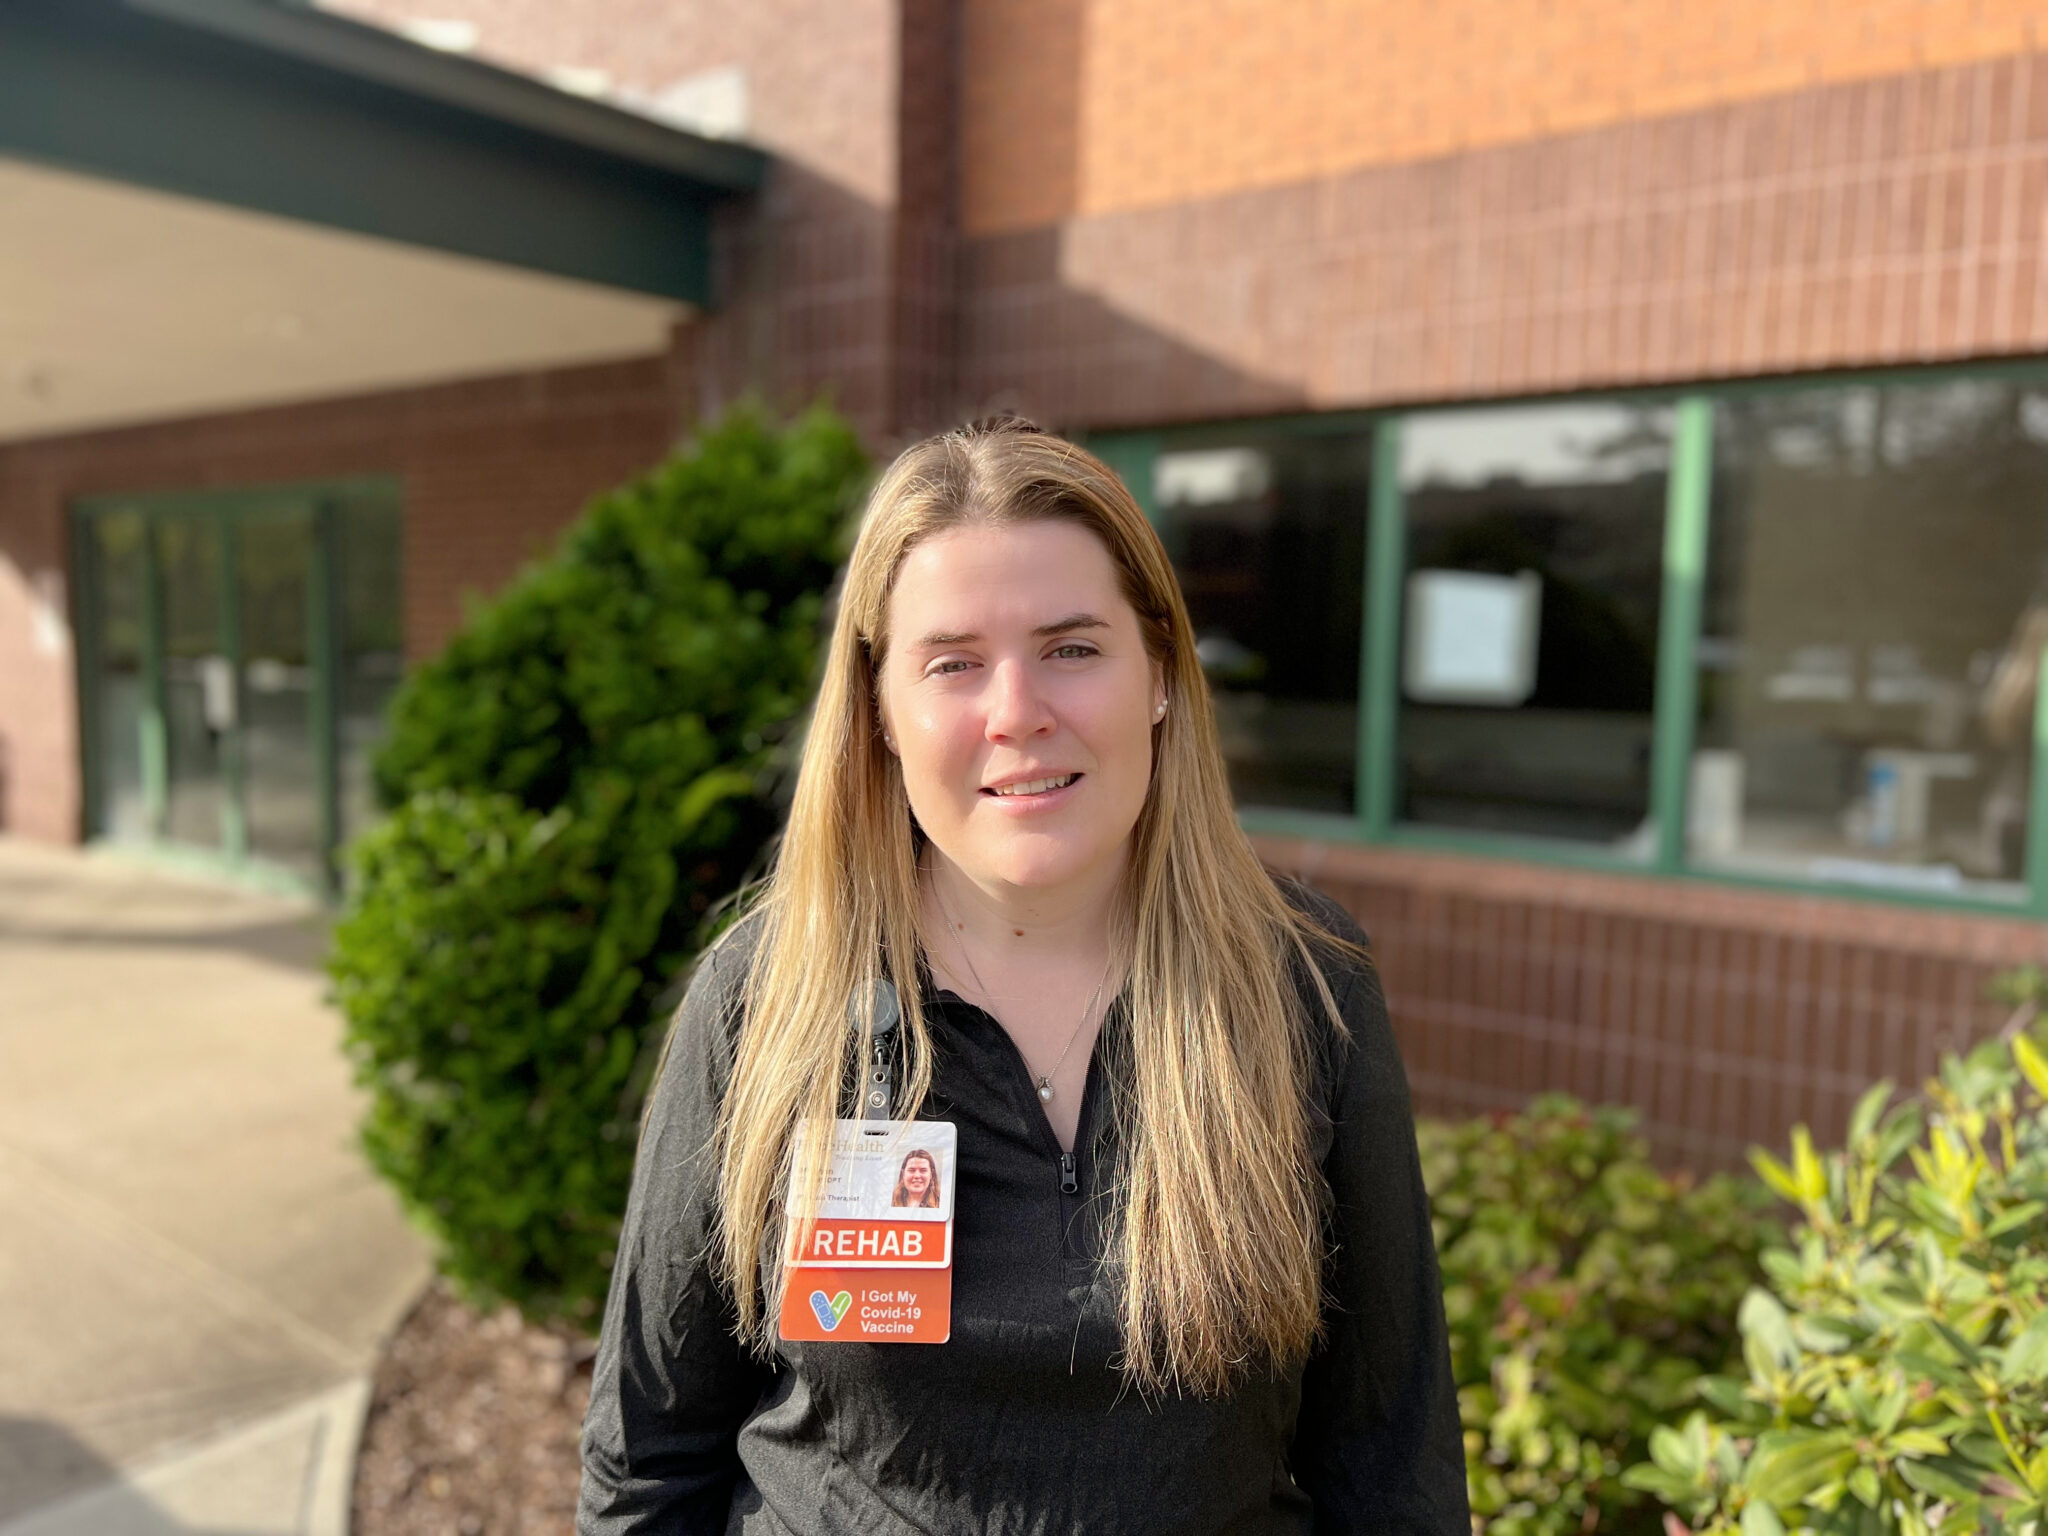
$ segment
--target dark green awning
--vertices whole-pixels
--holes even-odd
[[[6,0],[0,7],[0,153],[115,180],[624,289],[709,305],[709,211],[715,200],[759,185],[768,160],[756,149],[690,134],[337,16],[268,0]]]

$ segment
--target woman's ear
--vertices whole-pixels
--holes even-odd
[[[893,736],[885,694],[880,677],[873,678],[871,697],[874,713],[884,745],[891,754],[900,756]]]

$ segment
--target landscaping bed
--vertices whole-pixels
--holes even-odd
[[[590,1340],[526,1324],[512,1308],[479,1315],[437,1281],[397,1330],[378,1367],[357,1461],[352,1502],[352,1536],[566,1536],[573,1526],[579,1476],[578,1435],[590,1391]]]

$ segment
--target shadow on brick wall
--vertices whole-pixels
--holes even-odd
[[[1078,285],[1067,270],[1064,225],[975,239],[964,244],[960,257],[961,393],[967,414],[1013,408],[1055,424],[1104,428],[1284,412],[1308,408],[1311,399],[1301,384],[1192,345]]]

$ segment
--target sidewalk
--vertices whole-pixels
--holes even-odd
[[[312,907],[141,870],[108,857],[74,855],[0,839],[0,1339],[0,1536],[153,1536],[171,1532],[343,1536],[351,1448],[376,1350],[429,1273],[423,1248],[351,1144],[358,1107],[338,1045],[339,1021],[323,1004],[321,917]]]

